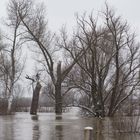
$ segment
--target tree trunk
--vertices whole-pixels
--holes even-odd
[[[38,81],[35,88],[35,90],[33,92],[33,96],[31,105],[30,114],[35,115],[37,114],[38,103],[39,99],[39,95],[41,87],[41,85]]]
[[[58,114],[62,114],[62,102],[61,87],[61,82],[62,84],[61,75],[61,63],[60,61],[57,67],[57,80],[55,86],[55,113]]]
[[[61,88],[61,83],[57,83],[55,86],[55,113],[58,114],[62,114],[62,101]]]
[[[99,87],[98,88],[98,92],[99,96],[98,94],[99,98],[98,96],[100,106],[99,107],[99,116],[104,117],[105,117],[104,105],[103,96],[102,89],[103,91],[103,82],[101,76],[100,74],[100,76],[98,85]]]
[[[7,105],[8,103],[7,108],[7,114],[11,114],[12,104],[12,99],[8,99]]]
[[[116,69],[116,73],[115,71],[116,75],[115,78],[115,82],[113,86],[114,86],[113,89],[112,94],[110,100],[110,104],[109,109],[108,116],[111,117],[114,115],[113,112],[113,110],[115,106],[116,97],[118,88],[119,88],[118,83],[119,85],[119,74],[120,70],[119,65],[119,49],[117,45],[116,46],[116,54],[115,59]]]
[[[11,114],[12,112],[12,107],[13,95],[12,97],[13,93],[13,85],[12,85],[10,90],[9,93],[9,98],[7,100],[7,114]]]

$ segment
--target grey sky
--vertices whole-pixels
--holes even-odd
[[[54,31],[58,31],[64,23],[65,24],[66,24],[69,29],[70,31],[75,22],[75,19],[74,15],[77,11],[80,15],[81,14],[86,11],[88,12],[86,13],[90,13],[92,10],[96,12],[104,8],[105,0],[35,0],[38,1],[44,1],[45,5],[46,3],[47,18],[49,22],[49,27]],[[140,9],[140,0],[106,0],[110,6],[111,6],[116,9],[116,13],[121,16],[128,21],[128,22],[137,33],[139,38],[140,34],[140,17],[139,13]],[[7,4],[9,0],[1,0],[0,3],[0,19],[6,16],[6,4]],[[27,60],[27,64],[26,73],[30,75],[34,66],[32,59],[28,56],[30,58]],[[2,29],[1,25],[0,27],[0,31]]]
[[[99,10],[103,9],[105,2],[105,0],[43,0],[46,2],[49,22],[49,26],[54,29],[58,30],[61,26],[61,25],[66,23],[69,26],[67,27],[71,27],[74,23],[75,20],[74,15],[75,12],[82,13],[86,10],[89,14],[93,9],[96,13]],[[139,13],[140,9],[140,0],[108,0],[106,1],[110,4],[109,5],[116,9],[116,11],[118,15],[122,15],[123,18],[128,20],[128,23],[140,33],[140,17]]]
[[[122,15],[123,18],[126,19],[131,26],[136,29],[139,34],[140,34],[140,17],[139,13],[140,9],[140,0],[35,0],[38,1],[44,1],[44,2],[46,5],[47,13],[47,17],[49,22],[49,26],[52,30],[56,31],[64,24],[65,24],[70,28],[73,26],[75,21],[74,14],[77,12],[82,14],[85,10],[86,11],[89,13],[93,10],[97,12],[99,10],[103,9],[105,1],[107,1],[108,2],[110,6],[114,7],[116,10],[117,14]],[[0,18],[4,17],[6,14],[6,2],[7,4],[8,0],[1,0],[0,5]]]

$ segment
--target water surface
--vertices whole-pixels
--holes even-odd
[[[139,140],[140,136],[137,132],[137,134],[127,133],[128,132],[122,133],[114,133],[113,129],[115,129],[112,125],[112,120],[108,118],[101,120],[96,119],[98,118],[90,118],[82,117],[76,113],[72,112],[74,113],[64,113],[63,116],[57,116],[53,113],[38,113],[38,115],[37,116],[33,116],[28,113],[17,113],[14,115],[4,116],[0,116],[0,140],[83,140],[84,136],[84,127],[90,126],[94,128],[94,132],[93,134],[94,140]]]

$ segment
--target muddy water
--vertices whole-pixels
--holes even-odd
[[[101,120],[96,119],[98,118],[84,118],[75,113],[66,113],[62,115],[64,116],[57,116],[53,113],[40,113],[36,116],[32,116],[28,113],[17,113],[14,115],[4,116],[0,116],[0,140],[83,140],[84,135],[83,131],[85,126],[90,126],[94,128],[94,132],[93,134],[94,140],[140,140],[140,136],[138,133],[136,134],[125,131],[123,134],[122,131],[127,129],[123,126],[122,124],[121,129],[117,130],[118,131],[120,131],[120,133],[116,132],[115,134],[116,130],[115,131],[112,129],[116,129],[114,125],[113,122],[114,120],[108,118]],[[119,127],[121,126],[116,126]]]

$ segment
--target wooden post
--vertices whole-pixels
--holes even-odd
[[[85,127],[84,130],[84,140],[93,140],[93,128],[91,127]]]

